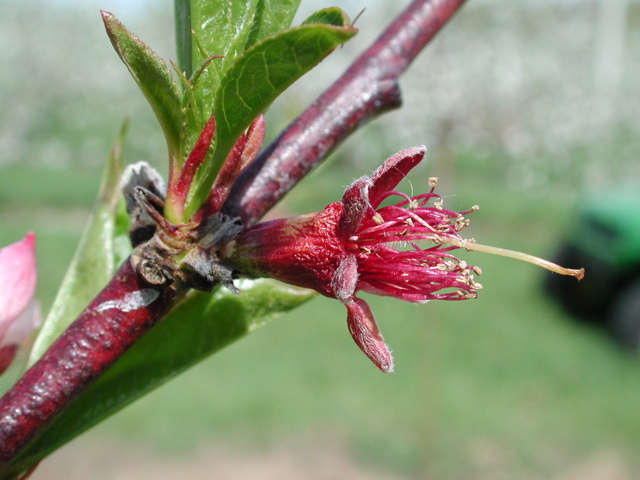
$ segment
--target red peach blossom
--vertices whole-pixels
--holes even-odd
[[[294,285],[313,289],[329,297],[338,299],[346,306],[349,331],[360,348],[382,371],[393,371],[392,356],[380,333],[368,304],[355,294],[359,291],[390,296],[412,302],[425,302],[432,299],[459,300],[475,297],[480,285],[474,282],[474,275],[481,272],[458,259],[450,252],[465,243],[457,232],[469,223],[463,215],[470,212],[456,212],[443,209],[441,199],[431,188],[429,192],[412,197],[393,189],[424,156],[426,147],[415,147],[395,154],[370,176],[358,179],[346,190],[341,201],[329,205],[319,213],[299,217],[275,220],[258,224],[242,233],[230,247],[229,259],[241,272],[256,276],[268,276]],[[400,198],[395,204],[383,204],[387,199]]]

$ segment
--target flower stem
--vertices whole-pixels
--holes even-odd
[[[401,106],[401,98],[398,79],[420,52],[460,7],[464,4],[465,0],[414,0],[389,26],[375,42],[358,58],[346,72],[309,107],[285,129],[242,175],[235,184],[224,208],[226,214],[241,217],[245,225],[250,226],[257,221],[310,171],[325,159],[331,151],[366,121],[386,111]]]

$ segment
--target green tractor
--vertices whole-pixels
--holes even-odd
[[[586,277],[578,283],[575,279],[556,275],[547,276],[545,287],[548,293],[569,312],[583,321],[600,325],[610,331],[616,341],[627,349],[640,353],[640,194],[630,190],[622,190],[613,194],[603,194],[583,203],[576,219],[556,255],[554,261],[564,266],[585,267]]]

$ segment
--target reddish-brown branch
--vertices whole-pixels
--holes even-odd
[[[415,0],[352,65],[343,75],[294,121],[284,131],[258,158],[243,174],[235,185],[224,208],[227,214],[241,217],[245,225],[251,225],[259,219],[312,169],[328,156],[331,151],[363,123],[381,113],[400,106],[401,100],[398,79],[422,49],[462,5],[466,0]]]
[[[181,293],[174,288],[151,288],[142,282],[127,259],[111,281],[74,322],[55,342],[45,354],[0,401],[0,465],[7,462],[40,433],[63,410],[70,400],[92,383],[172,307]]]

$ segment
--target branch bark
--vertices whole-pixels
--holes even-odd
[[[5,465],[44,430],[76,395],[80,393],[104,373],[130,346],[153,326],[170,309],[186,290],[172,286],[161,288],[152,288],[145,284],[132,267],[128,258],[110,282],[60,337],[53,344],[42,357],[16,384],[0,401],[0,466]]]

